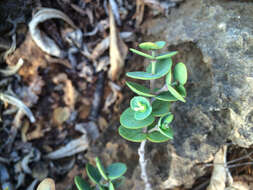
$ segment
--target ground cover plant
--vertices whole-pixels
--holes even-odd
[[[133,52],[150,60],[150,64],[147,66],[146,71],[138,71],[125,73],[129,78],[150,81],[150,86],[148,87],[135,82],[126,81],[126,85],[137,95],[130,100],[130,105],[122,114],[120,118],[120,126],[118,130],[120,135],[125,139],[134,142],[142,142],[138,151],[139,155],[139,160],[141,168],[141,176],[145,183],[145,190],[151,189],[151,185],[149,182],[146,170],[145,149],[146,140],[157,143],[168,141],[173,138],[173,131],[170,125],[173,120],[173,115],[170,111],[171,103],[177,101],[185,102],[186,90],[184,86],[187,81],[187,71],[186,66],[182,63],[177,63],[172,70],[172,56],[177,54],[176,51],[167,53],[157,54],[157,50],[163,49],[166,43],[163,41],[158,41],[156,42],[145,42],[138,45],[142,50],[151,51],[151,55],[135,49],[129,49]],[[165,85],[160,89],[156,89],[155,80],[164,77],[165,77]]]
[[[86,181],[79,176],[75,176],[75,183],[78,190],[98,190],[96,189],[103,190],[113,190],[121,185],[124,180],[124,176],[123,176],[127,169],[126,165],[122,163],[114,163],[105,168],[104,167],[99,159],[100,158],[96,158],[96,164],[97,168],[90,164],[86,164],[86,172],[89,178],[95,185],[93,187]]]
[[[127,169],[126,165],[120,162],[114,163],[105,168],[104,167],[98,157],[97,156],[95,160],[96,162],[96,167],[90,164],[86,164],[86,171],[87,175],[92,183],[96,185],[91,185],[81,177],[76,175],[74,181],[77,189],[80,190],[113,190],[119,187],[124,181],[125,177],[123,176],[125,173]],[[50,178],[46,178],[38,185],[37,190],[55,190],[55,182],[54,180]]]

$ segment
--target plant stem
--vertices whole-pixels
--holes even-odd
[[[151,70],[152,74],[155,74],[156,66],[156,61],[152,60],[151,62],[152,66],[151,64],[152,68]],[[152,51],[152,56],[155,57],[155,51]]]
[[[151,73],[154,74],[155,74],[156,66],[156,61],[152,60],[151,63]],[[150,80],[150,85],[151,93],[153,91],[155,87],[154,82],[155,84],[155,78],[154,80]],[[152,56],[155,57],[155,51],[152,51]]]
[[[146,140],[145,140],[143,141],[142,141],[138,150],[139,158],[139,162],[141,169],[141,177],[145,184],[145,190],[152,190],[151,184],[149,182],[147,173],[146,168],[147,164],[147,160],[145,158],[145,150]],[[146,129],[145,127],[145,131],[146,133]]]
[[[149,181],[146,168],[147,166],[147,160],[145,158],[145,147],[147,140],[143,140],[145,141],[142,141],[138,150],[139,158],[139,162],[141,169],[141,177],[145,184],[145,190],[152,190],[152,187]],[[155,74],[156,66],[156,61],[151,61],[151,67],[152,65],[151,72],[153,74]],[[151,91],[153,91],[155,87],[155,80],[150,80],[150,87]],[[149,132],[147,130],[147,128],[144,128],[143,132],[145,133]],[[155,56],[155,51],[152,51],[152,56]]]

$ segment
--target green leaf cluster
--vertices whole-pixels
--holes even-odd
[[[172,58],[170,58],[178,53],[175,51],[156,55],[155,51],[164,48],[166,43],[163,41],[158,41],[156,42],[145,42],[138,45],[142,50],[151,51],[151,54],[134,49],[129,49],[134,53],[149,59],[151,60],[151,62],[146,69],[146,71],[140,71],[128,72],[126,75],[131,78],[142,80],[148,80],[150,81],[164,77],[167,90],[159,93],[159,89],[156,91],[138,83],[127,81],[126,84],[136,95],[130,100],[130,106],[122,114],[120,118],[120,126],[118,130],[120,135],[127,140],[134,142],[140,142],[144,140],[147,140],[158,143],[167,141],[173,138],[173,131],[170,125],[173,120],[173,115],[170,111],[171,103],[177,101],[185,102],[186,90],[184,86],[187,81],[187,69],[184,63],[177,63],[172,70]]]
[[[126,178],[122,175],[124,175],[127,169],[126,165],[122,163],[114,163],[105,168],[104,167],[99,159],[100,158],[96,158],[96,167],[92,166],[94,165],[88,164],[86,166],[86,172],[89,178],[95,185],[96,186],[91,186],[89,183],[79,176],[76,176],[74,180],[77,188],[79,190],[97,190],[95,189],[104,190],[114,190],[120,186]]]

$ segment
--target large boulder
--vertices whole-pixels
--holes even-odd
[[[177,9],[172,10],[168,18],[159,18],[147,21],[144,25],[147,35],[146,40],[166,40],[169,45],[168,50],[178,50],[179,52],[173,61],[178,62],[184,62],[188,68],[189,80],[186,87],[188,95],[185,104],[179,102],[175,103],[172,111],[175,115],[175,119],[173,123],[173,128],[175,132],[174,140],[164,145],[159,145],[149,144],[149,171],[153,183],[160,182],[154,188],[161,189],[170,188],[181,185],[185,185],[185,187],[191,187],[195,179],[205,173],[203,163],[212,161],[214,155],[222,145],[229,142],[242,147],[248,147],[253,144],[253,11],[253,3],[249,1],[208,0],[187,0]]]

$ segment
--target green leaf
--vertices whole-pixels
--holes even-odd
[[[165,126],[171,123],[174,117],[173,114],[170,113],[160,118],[158,122],[158,126]]]
[[[140,44],[139,45],[140,48],[146,50],[156,50],[161,49],[165,46],[166,42],[164,41],[158,41],[156,42],[144,42]]]
[[[160,48],[158,49],[162,49],[166,44],[166,42],[164,41],[156,41],[155,44]]]
[[[163,101],[167,101],[171,102],[179,100],[173,96],[169,91],[165,91],[167,92],[162,92],[156,96],[154,97],[157,99]]]
[[[141,120],[136,120],[134,117],[135,112],[130,108],[127,108],[122,114],[120,118],[120,122],[123,127],[131,129],[136,129],[143,128],[148,126],[154,122],[154,117],[151,115],[146,118],[147,119]]]
[[[96,184],[100,184],[99,183],[102,177],[99,172],[98,169],[91,165],[90,164],[86,164],[86,171],[88,176],[91,180],[93,182]]]
[[[120,126],[118,130],[119,130],[119,131],[120,137],[121,135],[124,139],[134,142],[140,142],[146,139],[146,134],[142,132],[142,129],[129,129],[122,126]]]
[[[158,126],[159,130],[162,134],[170,139],[173,139],[173,131],[170,126],[168,126],[165,128],[164,128],[160,126],[159,127]]]
[[[170,112],[169,114],[160,118],[158,122],[158,128],[161,133],[171,139],[173,138],[173,131],[170,127],[169,125],[172,121],[174,117]]]
[[[165,115],[168,114],[168,113],[170,109],[170,102],[166,101],[161,101],[156,99],[156,101],[155,99],[152,103],[152,111],[153,109],[152,114],[153,116],[160,117]]]
[[[83,179],[79,176],[75,176],[74,180],[78,190],[91,190],[91,188],[89,184]]]
[[[115,190],[113,183],[110,181],[109,182],[109,190]]]
[[[149,59],[154,59],[156,58],[148,54],[142,52],[135,49],[130,48],[130,52],[131,50],[132,52],[144,57],[148,58]]]
[[[171,69],[166,76],[166,77],[165,81],[167,86],[171,85],[172,79],[172,74]]]
[[[172,61],[169,57],[169,59],[158,60],[156,63],[156,70],[155,74],[152,74],[151,71],[151,63],[147,68],[147,72],[138,71],[134,72],[128,72],[126,75],[129,77],[142,80],[151,80],[160,78],[164,76],[168,73],[171,68],[172,64]]]
[[[155,43],[151,42],[144,42],[140,44],[139,43],[139,47],[142,49],[147,50],[156,50],[161,48]]]
[[[130,104],[131,109],[135,112],[134,116],[136,120],[142,120],[148,117],[151,113],[152,112],[152,108],[150,104],[149,100],[141,96],[136,96],[131,99]]]
[[[170,58],[178,53],[176,52],[178,51],[173,51],[175,52],[165,53],[164,53],[154,58],[157,60],[165,59]]]
[[[99,185],[99,190],[108,190],[108,188],[104,186]],[[97,190],[97,188],[94,188],[94,190]]]
[[[184,85],[186,83],[187,79],[187,69],[184,63],[177,63],[179,64],[175,64],[177,65],[175,66],[173,75],[175,80],[179,82],[180,84]]]
[[[131,78],[143,80],[151,80],[156,79],[157,76],[147,72],[140,71],[136,71],[134,72],[127,72],[126,75],[127,76]]]
[[[125,181],[125,177],[123,176],[121,176],[121,177],[112,181],[112,183],[113,183],[115,188],[117,188]]]
[[[156,123],[155,121],[154,123],[153,123],[147,127],[148,132],[149,131],[154,128],[155,128],[157,124]]]
[[[177,91],[182,97],[186,97],[187,93],[186,94],[186,90],[183,85],[179,84],[180,85],[176,85],[175,88]]]
[[[147,135],[147,139],[152,142],[158,143],[165,142],[169,140],[170,140],[170,138],[162,134],[158,131],[154,131],[152,132]]]
[[[150,97],[154,97],[155,95],[151,93],[150,89],[146,88],[146,87],[141,85],[137,83],[131,82],[126,82],[127,86],[134,92],[139,95],[144,96]]]
[[[186,102],[184,98],[171,86],[167,86],[168,90],[174,97],[183,102]]]
[[[163,75],[163,76],[167,74],[171,69],[172,65],[172,59],[170,58],[162,60],[157,60],[155,64],[156,65],[155,74],[160,73],[164,74]],[[151,74],[152,72],[152,63],[151,63],[147,66],[146,71],[147,72]]]
[[[114,180],[118,178],[119,178],[124,175],[127,170],[127,168],[125,164],[121,163],[114,163],[110,165],[109,165],[106,170],[108,175],[108,177],[110,180]]]
[[[108,180],[108,175],[107,177],[106,171],[103,166],[101,162],[97,156],[95,160],[96,160],[96,165],[100,173],[105,180]]]

